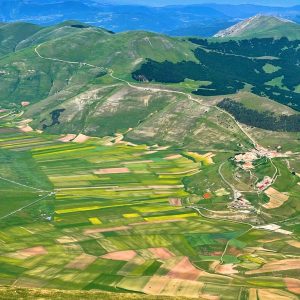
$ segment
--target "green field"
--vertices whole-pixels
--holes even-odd
[[[223,174],[233,185],[251,186],[248,175],[240,173],[239,182],[235,182],[235,168],[230,159],[233,153],[215,153],[211,161],[203,158],[207,151],[189,152],[168,147],[137,145],[125,142],[116,142],[111,138],[91,138],[84,143],[62,142],[58,140],[61,136],[21,132],[14,128],[3,125],[0,129],[0,190],[1,194],[0,237],[0,284],[4,286],[42,288],[34,292],[43,297],[44,289],[95,290],[123,293],[134,292],[164,296],[197,297],[207,299],[221,295],[221,299],[247,299],[251,294],[280,296],[284,299],[298,299],[293,285],[297,280],[297,271],[299,244],[297,240],[299,231],[294,230],[296,219],[287,222],[286,217],[297,217],[298,210],[299,179],[291,175],[284,160],[273,161],[281,174],[273,187],[282,192],[289,191],[290,197],[280,211],[281,216],[278,220],[279,211],[262,209],[261,217],[254,212],[268,200],[263,196],[260,203],[248,196],[255,209],[250,215],[242,215],[237,219],[238,212],[230,211],[227,207],[233,192],[218,174],[219,165],[227,160],[222,169]],[[256,170],[256,176],[272,175],[275,169],[266,161],[261,161]],[[282,229],[293,231],[289,234],[258,228],[252,226],[274,223],[281,221]],[[77,299],[77,294],[71,297],[56,291],[48,292],[61,298]],[[31,299],[23,289],[15,291],[25,299]],[[87,293],[82,299],[94,299],[95,295]],[[277,268],[273,266],[274,262],[284,266]],[[288,184],[282,178],[291,177]]]

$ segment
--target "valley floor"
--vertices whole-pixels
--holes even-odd
[[[26,287],[47,289],[98,290],[127,293],[135,292],[153,295],[210,299],[296,299],[299,292],[299,237],[297,229],[299,184],[299,177],[288,169],[293,165],[294,156],[280,156],[270,159],[263,156],[245,153],[246,158],[251,158],[253,167],[250,173],[244,166],[243,156],[232,159],[236,153],[216,153],[199,150],[190,151],[155,145],[151,146],[131,144],[118,137],[93,138],[83,135],[46,135],[34,131],[23,132],[13,126],[13,120],[0,128],[0,188],[1,192],[0,239],[0,284],[15,289]],[[268,176],[272,187],[267,186],[261,191],[257,185]],[[27,291],[20,289],[9,293],[24,293],[25,300]],[[93,299],[94,294],[86,294],[87,299]]]

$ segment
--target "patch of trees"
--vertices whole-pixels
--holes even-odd
[[[238,55],[243,55],[249,57],[258,57],[271,56],[285,59],[286,58],[291,58],[293,59],[300,56],[299,41],[290,41],[286,38],[277,39],[269,38],[257,38],[242,40],[216,41],[218,42],[209,41],[206,39],[202,39],[192,38],[188,39],[195,44],[205,47],[207,49],[213,50],[224,53],[228,53]]]
[[[267,112],[261,112],[251,109],[247,108],[242,104],[227,98],[218,104],[218,108],[219,107],[225,110],[231,114],[240,122],[246,125],[268,130],[284,132],[300,132],[300,115],[298,114],[293,115],[289,116],[283,115],[278,116],[273,113]]]
[[[296,93],[291,91],[285,90],[275,86],[269,86],[263,85],[265,86],[257,86],[252,89],[252,92],[256,94],[261,96],[265,96],[282,104],[289,106],[298,111],[300,111],[300,93]]]
[[[237,55],[245,56],[250,58],[269,57],[273,57],[278,59],[272,59],[269,63],[281,68],[274,75],[277,77],[284,75],[283,84],[291,90],[300,83],[299,75],[300,69],[300,41],[290,41],[286,38],[276,39],[269,38],[257,39],[257,38],[246,40],[232,40],[225,42],[211,42],[205,39],[195,39],[190,39],[190,41],[205,48],[219,53]]]
[[[296,86],[300,85],[300,52],[299,41],[289,41],[286,37],[279,40],[267,39],[256,39],[239,41],[217,42],[212,42],[202,39],[191,39],[191,41],[201,46],[195,49],[194,53],[199,62],[185,61],[174,63],[167,61],[159,63],[150,59],[140,67],[140,69],[132,73],[134,79],[146,78],[146,80],[167,83],[178,83],[188,79],[203,81],[212,81],[211,85],[197,89],[194,94],[206,96],[223,95],[234,93],[243,88],[246,82],[253,86],[252,92],[258,95],[264,95],[283,104],[292,106],[295,109],[300,111],[300,94],[293,92]],[[263,68],[267,63],[279,67],[278,70],[272,73],[266,73]],[[278,77],[282,77],[282,86],[269,86],[268,82]],[[267,58],[270,56],[278,57],[278,59]],[[260,58],[265,55],[264,59]]]
[[[51,127],[55,125],[59,125],[60,123],[59,119],[61,114],[62,113],[66,110],[64,109],[57,109],[55,110],[54,110],[50,113],[51,117],[51,123],[50,125],[44,124],[42,125],[43,129],[44,130],[45,130],[49,127]],[[43,119],[42,123],[44,121]]]

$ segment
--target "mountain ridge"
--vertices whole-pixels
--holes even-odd
[[[132,30],[142,30],[151,31],[178,36],[183,36],[187,34],[198,36],[211,36],[219,31],[232,25],[243,19],[245,19],[259,13],[274,15],[300,22],[300,7],[296,6],[289,8],[261,6],[262,5],[231,5],[211,4],[189,5],[172,5],[160,7],[153,7],[138,5],[118,5],[98,3],[90,0],[86,1],[55,0],[41,3],[37,1],[27,1],[15,0],[8,3],[6,1],[0,2],[0,20],[5,22],[24,21],[44,25],[52,25],[66,20],[75,19],[96,26],[102,27],[117,32]]]
[[[165,142],[196,147],[204,141],[197,135],[205,136],[205,144],[212,148],[233,147],[238,143],[245,143],[235,136],[236,127],[226,128],[217,117],[221,113],[213,107],[225,97],[237,98],[244,94],[248,100],[260,95],[258,102],[267,103],[261,107],[272,107],[264,112],[270,111],[276,115],[287,111],[297,119],[299,104],[298,81],[294,74],[298,72],[297,66],[293,65],[284,66],[281,61],[286,61],[286,50],[280,50],[287,46],[293,52],[296,44],[285,39],[274,42],[270,39],[249,42],[251,52],[247,50],[248,44],[231,43],[169,37],[165,35],[142,31],[134,31],[113,34],[105,30],[75,21],[70,21],[48,27],[44,27],[30,37],[25,38],[9,53],[0,58],[0,73],[1,77],[0,96],[1,108],[18,108],[25,111],[24,117],[32,119],[31,127],[53,133],[81,132],[88,135],[99,136],[111,135],[122,133],[133,142],[146,142],[150,139],[158,143]],[[205,127],[197,130],[199,117],[207,120]],[[212,138],[221,134],[226,137],[226,141]],[[244,65],[244,72],[231,66]],[[293,123],[287,129],[294,131],[297,125]],[[199,100],[199,104],[190,100],[187,95]],[[29,106],[21,108],[22,102],[30,102]],[[271,124],[260,124],[264,128],[270,128]],[[54,112],[59,112],[59,117],[52,118]],[[270,57],[282,55],[281,60]],[[278,103],[268,101],[268,97]],[[282,131],[286,127],[277,127]],[[169,131],[175,132],[170,136]]]
[[[225,38],[229,37],[236,38],[263,38],[272,37],[277,38],[286,37],[292,39],[300,39],[300,25],[290,20],[274,16],[259,14],[252,17],[242,21],[224,30],[219,31],[214,37],[221,38]]]

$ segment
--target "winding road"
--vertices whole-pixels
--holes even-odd
[[[212,108],[212,107],[216,109],[230,117],[243,133],[251,142],[251,143],[255,148],[257,144],[254,139],[239,123],[231,114],[215,105],[208,105],[203,103],[203,100],[195,99],[191,94],[180,91],[159,88],[149,87],[143,87],[135,85],[124,79],[122,79],[114,75],[114,71],[112,69],[108,69],[104,67],[82,62],[71,61],[54,58],[46,57],[40,54],[39,49],[43,44],[39,44],[34,50],[37,55],[42,59],[49,60],[56,62],[71,64],[77,64],[81,66],[88,66],[94,68],[99,68],[106,71],[110,77],[118,81],[122,82],[126,84],[130,87],[139,90],[143,90],[143,91],[147,90],[153,92],[163,92],[176,94],[183,95],[188,98],[188,99],[205,107]]]
[[[231,119],[245,136],[246,136],[251,143],[254,148],[257,149],[257,144],[255,140],[242,126],[231,114],[215,105],[208,105],[204,103],[204,101],[194,97],[190,94],[185,92],[167,89],[155,87],[148,87],[139,86],[135,85],[124,79],[118,77],[114,75],[114,70],[106,68],[101,66],[97,66],[92,64],[83,62],[71,61],[55,58],[46,57],[40,54],[39,49],[44,44],[40,44],[35,48],[35,52],[39,58],[56,62],[66,63],[71,65],[77,64],[81,66],[86,66],[94,68],[103,69],[112,78],[127,85],[132,88],[138,90],[156,92],[162,92],[175,94],[182,95],[186,97],[190,100],[202,106],[210,108],[214,108],[231,118]],[[219,166],[218,172],[222,179],[232,190],[235,198],[236,198],[239,191],[236,190],[235,187],[230,184],[222,174],[222,168],[225,162]],[[254,228],[252,224],[246,222],[242,222],[231,220],[226,219],[227,223],[228,222],[236,223],[245,225],[250,226],[247,231],[241,234],[242,236]],[[200,215],[206,218],[210,218],[201,212],[200,208],[194,207],[190,207],[197,211]],[[223,259],[229,245],[230,239],[226,245],[221,258],[221,262],[224,262]]]

